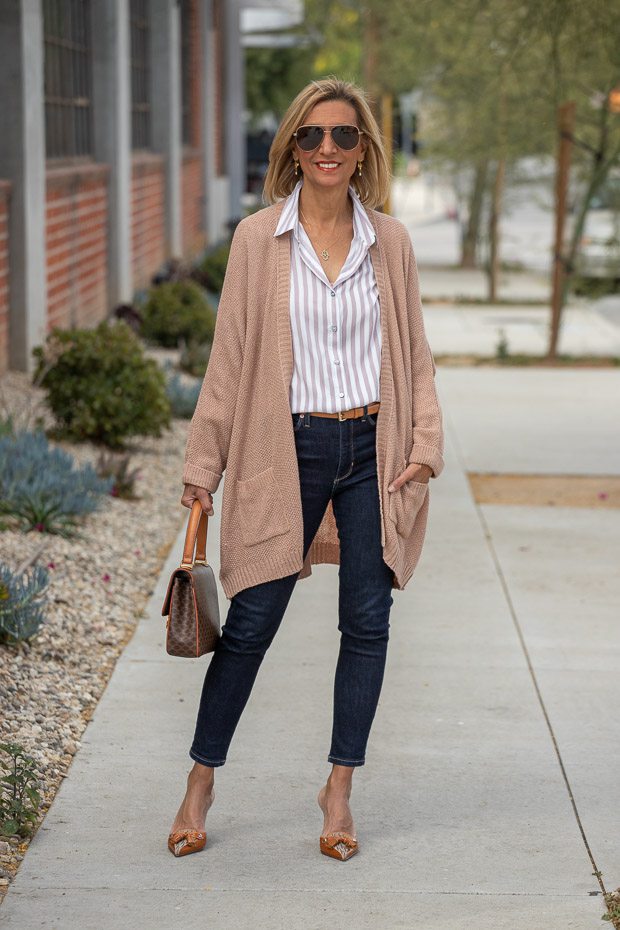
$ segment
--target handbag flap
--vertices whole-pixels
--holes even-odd
[[[177,577],[188,576],[190,581],[193,584],[192,572],[187,569],[178,568],[172,572],[168,585],[166,594],[162,608],[162,616],[168,615],[170,611],[170,606],[174,582]]]

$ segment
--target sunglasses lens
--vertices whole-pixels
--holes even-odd
[[[359,139],[359,132],[357,127],[346,125],[334,127],[332,130],[332,139],[337,146],[344,150],[351,150],[355,148]]]
[[[299,148],[307,152],[312,151],[320,145],[323,139],[324,135],[323,129],[319,126],[308,125],[300,127],[297,131],[296,138]],[[331,135],[334,142],[338,147],[344,150],[351,150],[355,148],[359,140],[359,131],[356,126],[348,125],[334,126],[331,131]]]
[[[320,145],[323,137],[323,130],[318,126],[305,126],[297,130],[297,143],[302,150],[307,151],[312,151]]]

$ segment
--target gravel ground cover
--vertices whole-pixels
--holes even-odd
[[[87,516],[80,529],[84,539],[67,540],[53,534],[0,531],[0,559],[14,569],[43,545],[38,561],[49,569],[50,583],[47,592],[46,621],[30,644],[0,645],[0,742],[18,742],[36,761],[43,799],[36,827],[41,823],[80,745],[80,739],[124,647],[131,638],[171,546],[190,512],[180,504],[182,468],[189,421],[175,419],[161,438],[136,438],[127,446],[132,455],[130,467],[140,469],[134,489],[138,499],[104,498],[101,509]],[[51,422],[42,402],[43,392],[32,386],[26,373],[8,372],[0,381],[0,391],[9,408],[18,413],[33,408]],[[0,840],[0,903],[30,842],[13,836],[6,842]],[[96,461],[99,449],[88,443],[79,445],[55,443],[70,452],[79,464]]]

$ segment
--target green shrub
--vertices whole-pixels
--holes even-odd
[[[196,267],[193,274],[204,287],[217,293],[221,292],[223,284],[231,246],[231,238],[208,253]]]
[[[509,343],[504,330],[500,329],[498,332],[498,341],[496,345],[496,358],[503,360],[507,359],[510,355]]]
[[[212,341],[215,327],[215,311],[205,296],[203,290],[194,280],[183,280],[163,283],[151,289],[142,310],[142,319],[141,334],[144,338],[163,347],[176,348],[181,339],[208,342]]]
[[[112,323],[104,321],[94,330],[53,330],[43,347],[37,347],[32,351],[39,362],[34,379],[47,367],[39,383],[47,391],[47,402],[57,421],[57,429],[51,432],[54,437],[80,441],[88,440],[114,448],[123,448],[126,438],[136,435],[162,436],[162,428],[171,426],[171,413],[165,390],[165,376],[155,360],[146,358],[140,341],[123,321]]]
[[[129,468],[131,457],[129,453],[119,455],[104,450],[100,452],[95,466],[97,475],[102,478],[109,479],[113,482],[110,491],[111,496],[129,500],[135,500],[139,497],[135,492],[135,483],[140,474],[140,468]]]
[[[199,343],[192,341],[182,345],[178,363],[181,370],[194,377],[204,377],[207,367],[211,352],[212,343]]]
[[[42,800],[39,790],[40,782],[37,777],[35,760],[25,752],[22,746],[16,743],[0,743],[0,750],[8,759],[0,757],[0,768],[5,771],[0,780],[0,836],[17,835],[23,837],[31,835],[37,818],[37,814]]]
[[[605,278],[595,278],[584,276],[574,275],[571,279],[569,286],[576,295],[587,297],[593,300],[606,296],[620,292],[620,277],[616,278],[611,277]]]
[[[0,418],[0,436],[11,436],[15,434],[15,422],[14,417],[11,413],[7,415],[9,416]]]

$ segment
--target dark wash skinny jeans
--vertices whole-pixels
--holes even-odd
[[[328,762],[348,766],[364,765],[367,742],[383,682],[390,623],[392,572],[382,558],[379,499],[376,465],[376,419],[381,413],[368,414],[366,408],[362,416],[346,420],[313,416],[309,413],[292,414],[299,469],[304,532],[304,560],[331,497],[340,540],[338,625],[341,635],[334,687],[333,726]],[[231,739],[251,692],[261,662],[278,629],[298,577],[297,573],[245,588],[232,597],[219,642],[211,658],[204,681],[193,742],[188,754],[195,761],[212,767],[224,765]]]

